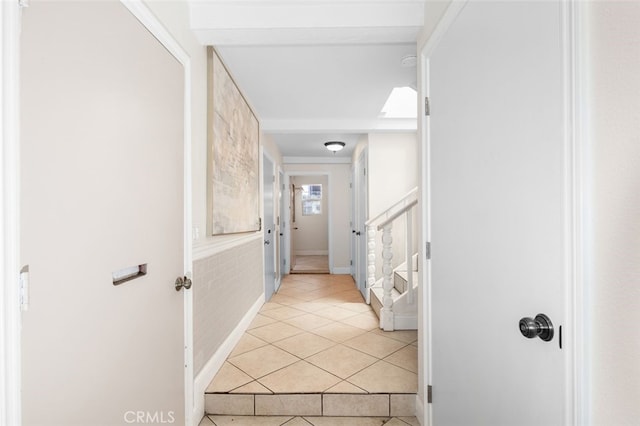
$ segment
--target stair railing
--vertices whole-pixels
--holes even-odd
[[[405,242],[407,274],[407,301],[412,304],[415,300],[413,278],[413,210],[417,205],[417,188],[415,188],[382,213],[366,222],[367,232],[367,293],[376,283],[376,232],[382,230],[382,269],[383,279],[382,283],[383,291],[382,307],[380,313],[380,328],[386,331],[394,331],[394,319],[392,290],[394,286],[393,277],[393,253],[392,248],[393,242],[392,231],[394,221],[404,215],[406,224],[406,235]],[[370,300],[370,296],[366,298]]]

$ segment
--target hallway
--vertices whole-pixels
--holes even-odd
[[[393,416],[414,416],[415,394],[417,390],[417,331],[383,332],[378,327],[378,320],[369,305],[365,304],[351,277],[347,275],[299,275],[286,275],[277,294],[265,304],[207,389],[205,397],[206,414],[231,415],[313,416],[372,416],[386,420]]]

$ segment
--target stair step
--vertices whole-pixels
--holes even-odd
[[[408,277],[408,273],[405,268],[405,270],[398,270],[394,271],[394,288],[401,293],[407,292]],[[414,270],[413,275],[414,288],[418,282],[418,272]]]
[[[383,291],[384,293],[383,287],[372,287],[371,290],[371,298],[370,302],[372,308],[378,317],[380,319],[380,311],[382,307]],[[392,297],[395,301],[401,294],[396,288],[392,288]]]
[[[415,409],[416,393],[341,394],[337,393],[281,394],[243,394],[221,393],[206,393],[205,398],[205,413],[211,415],[264,416],[325,416],[360,417],[415,416]]]

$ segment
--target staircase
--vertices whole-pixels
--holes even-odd
[[[417,320],[416,303],[409,303],[409,275],[406,261],[403,264],[394,269],[393,276],[393,287],[391,291],[394,326],[394,330],[413,330],[417,329]],[[371,288],[371,294],[370,303],[372,308],[378,317],[381,318],[381,310],[383,306],[384,290],[381,279],[377,285]],[[417,267],[417,254],[413,254],[413,259],[412,278],[414,289],[414,296],[417,292],[418,272]]]
[[[415,213],[417,206],[417,187],[388,209],[379,215],[367,221],[367,234],[368,260],[367,269],[368,273],[367,282],[368,295],[367,300],[380,320],[380,328],[386,331],[401,330],[417,330],[417,310],[418,258],[414,248],[416,237],[413,230]],[[403,252],[405,261],[396,267],[393,266],[393,254],[395,249],[393,245],[393,235],[394,225],[404,222],[401,235],[404,240]],[[376,277],[377,263],[382,263],[381,277]],[[377,233],[382,231],[381,248],[377,247]]]

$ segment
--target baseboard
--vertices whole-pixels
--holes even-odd
[[[419,394],[417,395],[416,396],[416,403],[415,414],[418,421],[422,426],[427,426],[429,422],[427,418],[426,419],[426,414],[428,411],[426,408],[424,401],[422,399]]]
[[[341,274],[350,275],[351,273],[351,268],[350,266],[348,267],[336,267],[332,268],[331,273],[334,274]]]
[[[394,330],[417,330],[418,323],[416,314],[403,315],[401,314],[394,314]]]
[[[194,391],[193,426],[197,426],[204,415],[205,393],[207,387],[216,374],[220,369],[229,355],[232,351],[264,303],[264,292],[255,302],[224,342],[220,346],[214,355],[213,355],[194,379]]]

